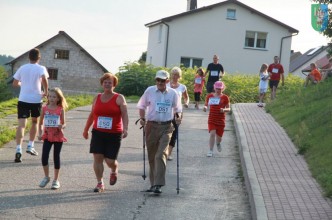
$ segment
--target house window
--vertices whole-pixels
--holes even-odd
[[[162,33],[163,25],[159,25],[159,29],[158,38],[158,42],[161,43],[162,39]]]
[[[200,58],[195,58],[181,57],[180,64],[187,68],[191,67],[192,68],[196,67],[200,67],[202,66],[202,62],[204,60]]]
[[[266,48],[267,34],[268,33],[260,32],[248,31],[246,32],[245,43],[245,47],[253,48],[264,49]]]
[[[52,80],[57,80],[58,76],[58,69],[52,68],[47,68],[47,70],[49,74],[49,79]]]
[[[236,18],[236,10],[234,9],[227,9],[227,17],[225,18],[235,20]]]
[[[69,50],[62,50],[56,49],[55,51],[54,58],[57,59],[67,59],[68,61],[69,57]]]

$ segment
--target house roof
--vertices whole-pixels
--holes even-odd
[[[88,57],[89,57],[95,62],[99,65],[104,72],[110,72],[103,66],[90,54],[81,46],[72,38],[65,32],[63,31],[59,31],[59,33],[51,38],[42,43],[35,47],[36,48],[41,48],[42,46],[47,44],[52,40],[58,37],[58,36],[62,35],[68,39],[77,46],[79,47],[82,52],[86,53]],[[24,53],[11,61],[5,64],[6,65],[10,64],[14,64],[17,60],[26,55],[28,55],[29,51],[28,51]]]
[[[197,9],[188,11],[175,15],[167,17],[145,24],[146,27],[150,27],[165,22],[169,22],[178,18],[198,13],[206,10],[210,10],[216,7],[222,6],[231,3],[238,5],[250,11],[251,13],[259,15],[272,22],[282,26],[287,29],[291,33],[298,33],[299,31],[285,24],[254,9],[236,0],[228,0],[226,1],[214,4],[209,6],[205,6]]]
[[[293,72],[300,68],[302,66],[306,63],[313,59],[317,56],[323,52],[326,51],[327,48],[328,48],[328,46],[319,46],[320,47],[312,48],[303,54],[303,55],[299,56],[293,60],[292,62],[290,63],[290,67],[289,70],[290,72]],[[324,63],[325,62],[324,59],[321,61],[322,62],[321,65],[318,65],[318,63],[316,62],[317,65],[321,68],[323,67],[321,65],[324,65],[328,64],[328,58],[325,55],[327,61],[326,64],[324,65]],[[304,69],[304,70],[308,70],[309,69],[309,66]]]

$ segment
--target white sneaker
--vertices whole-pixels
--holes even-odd
[[[50,182],[50,178],[48,177],[44,177],[41,181],[39,185],[39,187],[43,188]]]
[[[53,180],[51,189],[59,189],[60,187],[60,182],[57,180]]]
[[[213,153],[210,149],[207,154],[207,157],[212,157],[213,155]]]
[[[34,156],[38,156],[38,152],[34,149],[35,148],[31,146],[27,146],[27,148],[26,152],[29,154],[33,155]]]
[[[217,148],[218,152],[221,152],[222,148],[221,147],[221,143],[217,143]]]

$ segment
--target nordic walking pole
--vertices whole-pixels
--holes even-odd
[[[143,174],[142,176],[145,181],[146,176],[145,169],[145,127],[143,126],[141,126],[140,129],[143,129]],[[137,124],[140,120],[139,118],[135,123],[136,126]]]
[[[176,130],[176,134],[177,150],[177,187],[176,191],[177,189],[177,194],[179,194],[179,189],[180,191],[179,184],[179,126],[180,125],[176,124],[177,129]],[[178,113],[177,115],[176,113],[177,118],[179,117]]]

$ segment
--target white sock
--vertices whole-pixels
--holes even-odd
[[[29,141],[28,146],[31,146],[33,149],[34,145],[34,141]]]
[[[16,152],[21,152],[22,151],[21,146],[21,145],[17,145],[16,150]]]

